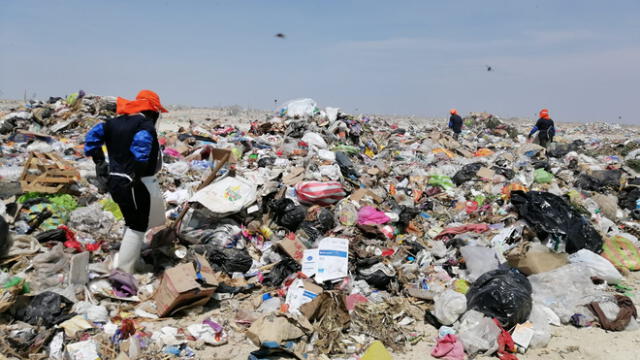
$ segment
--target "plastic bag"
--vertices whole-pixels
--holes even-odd
[[[534,332],[529,345],[529,348],[542,348],[546,346],[549,342],[551,338],[551,329],[549,324],[548,313],[549,309],[540,304],[534,303],[532,307],[531,313],[528,320],[533,324],[533,330]]]
[[[444,325],[452,325],[467,309],[467,300],[465,295],[452,290],[447,290],[435,296],[434,300],[435,304],[435,309],[434,314],[440,323]]]
[[[573,253],[581,249],[586,248],[598,254],[601,250],[603,241],[601,236],[587,219],[560,197],[547,192],[531,191],[527,193],[520,191],[512,191],[511,196],[511,201],[517,211],[535,230],[542,240],[548,239],[554,242],[554,247],[559,247],[561,243],[566,244],[566,252]]]
[[[288,101],[280,110],[278,114],[282,117],[287,117],[291,118],[296,117],[301,117],[314,116],[320,112],[316,102],[312,99],[308,98],[302,99],[296,99]]]
[[[71,318],[76,314],[71,312],[73,303],[68,299],[56,293],[46,291],[33,297],[31,297],[27,305],[16,310],[15,317],[18,320],[23,321],[32,325],[42,325],[47,327],[51,327]]]
[[[577,252],[569,256],[568,258],[571,263],[580,263],[589,268],[592,272],[592,274],[612,284],[616,284],[622,281],[623,277],[609,261],[605,258],[586,249],[582,249]]]
[[[532,307],[532,299],[531,295],[532,291],[531,285],[526,277],[516,270],[505,270],[499,269],[485,273],[473,283],[467,294],[468,308],[476,310],[490,317],[498,319],[504,328],[510,328],[519,323],[525,322],[528,318]]]
[[[12,241],[9,232],[9,228],[7,223],[2,215],[0,215],[0,259],[4,258],[7,254],[12,245]]]
[[[569,264],[551,271],[533,275],[528,277],[532,290],[532,298],[537,302],[551,309],[560,319],[565,324],[569,322],[572,315],[583,311],[579,307],[594,301],[598,301],[607,296],[605,292],[597,288],[591,280],[591,271],[581,264]]]
[[[460,325],[458,331],[458,337],[463,344],[466,353],[470,355],[482,352],[493,353],[498,347],[497,340],[498,336],[501,332],[500,328],[491,320],[478,311],[470,310],[462,316]]]
[[[353,163],[346,153],[339,151],[335,153],[336,161],[340,168],[342,175],[347,178],[358,178],[359,174],[356,169]]]
[[[602,256],[618,268],[625,268],[634,271],[640,270],[640,253],[638,249],[631,240],[621,236],[615,236],[605,240],[603,247],[603,251]]]
[[[431,175],[428,180],[428,184],[434,186],[438,186],[446,190],[454,187],[454,185],[450,177],[446,176],[438,175]]]
[[[309,145],[309,147],[315,148],[318,149],[326,149],[327,145],[324,139],[320,134],[312,132],[309,132],[305,133],[301,140]]]
[[[358,224],[363,225],[385,224],[390,221],[390,218],[383,212],[379,210],[372,206],[363,206],[358,212]]]
[[[298,271],[300,271],[301,267],[294,259],[288,257],[278,263],[271,269],[269,273],[265,275],[263,283],[267,285],[280,286],[285,279],[290,275]]]
[[[585,190],[602,192],[608,189],[616,190],[620,187],[622,171],[618,169],[619,170],[601,170],[593,171],[590,173],[586,173],[580,174],[574,184],[575,187]]]
[[[453,178],[453,182],[458,186],[470,180],[474,179],[478,170],[484,166],[484,164],[480,162],[468,164],[462,167],[463,168],[454,174]]]
[[[341,183],[337,182],[302,182],[295,185],[296,193],[301,202],[318,204],[323,205],[330,205],[335,203],[346,196],[346,192],[343,188]]]
[[[553,174],[550,173],[541,168],[534,170],[534,182],[537,183],[543,184],[547,184],[552,182],[554,177]]]
[[[306,214],[306,209],[302,206],[296,205],[293,200],[285,198],[276,200],[269,203],[269,207],[274,213],[274,219],[277,224],[293,231],[297,230],[301,223],[305,220]]]
[[[366,281],[370,285],[378,289],[384,290],[387,289],[392,280],[396,278],[396,273],[395,269],[391,266],[383,263],[378,263],[366,269],[359,269],[358,272],[360,276],[358,278]]]
[[[213,213],[219,216],[225,216],[240,212],[249,205],[253,204],[256,200],[257,193],[255,184],[248,181],[248,180],[237,177],[226,177],[221,180],[210,184],[194,194],[190,201],[200,203]]]
[[[494,249],[480,246],[465,246],[459,249],[465,261],[469,275],[469,280],[474,281],[487,272],[499,268],[499,263]]]
[[[253,263],[253,259],[247,252],[245,249],[228,248],[210,248],[207,250],[208,254],[208,259],[214,268],[218,267],[228,274],[231,274],[236,272],[245,273],[250,270]]]
[[[339,223],[346,226],[352,226],[356,224],[358,219],[358,210],[354,204],[348,199],[344,199],[339,202],[336,206],[335,211],[335,220]]]

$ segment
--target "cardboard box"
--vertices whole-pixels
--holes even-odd
[[[494,175],[495,177],[495,173],[493,170],[486,167],[481,167],[476,174],[478,177],[488,179],[493,179]]]
[[[207,303],[217,288],[218,283],[218,278],[208,262],[203,256],[195,255],[200,268],[198,274],[195,263],[188,263],[180,264],[165,271],[162,277],[160,285],[153,295],[153,300],[155,301],[158,315],[161,317],[167,316],[187,308],[200,305]]]
[[[286,237],[277,243],[277,244],[282,250],[297,262],[301,264],[304,256],[304,251],[308,248],[296,237]]]

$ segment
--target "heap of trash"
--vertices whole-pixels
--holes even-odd
[[[528,128],[479,112],[465,118],[463,132],[456,142],[446,129],[446,123],[402,124],[376,117],[349,115],[336,108],[320,108],[311,98],[289,101],[267,119],[255,119],[249,124],[222,124],[214,120],[189,122],[190,126],[159,133],[165,163],[159,177],[168,208],[166,225],[148,231],[142,255],[147,270],[133,275],[110,269],[124,229],[122,212],[97,181],[93,162],[82,153],[86,129],[114,115],[116,98],[79,94],[30,102],[0,115],[0,318],[0,347],[3,358],[94,359],[178,358],[211,358],[212,348],[251,343],[250,359],[388,359],[425,340],[434,344],[431,356],[457,360],[483,353],[510,360],[532,348],[546,347],[556,326],[599,327],[608,331],[637,331],[638,291],[628,279],[640,268],[640,176],[640,139],[637,129],[628,128],[623,138],[608,136],[618,128],[600,123],[559,129],[555,141],[547,149],[526,140]],[[424,326],[438,330],[435,338],[425,339]]]

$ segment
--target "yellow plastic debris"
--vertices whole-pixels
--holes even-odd
[[[373,341],[370,345],[360,360],[393,360],[391,355],[380,341]]]

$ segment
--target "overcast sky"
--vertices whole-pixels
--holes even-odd
[[[122,1],[0,0],[0,98],[22,98],[25,92],[38,98],[63,95],[81,89],[91,93],[134,98],[137,91],[146,87],[159,93],[163,103],[201,106],[238,105],[267,109],[273,108],[274,101],[311,96],[322,106],[339,106],[347,111],[444,117],[452,106],[462,112],[487,111],[503,116],[532,116],[542,107],[547,107],[555,121],[607,121],[638,123],[640,71],[640,0],[493,0],[417,1],[336,0]],[[488,73],[484,65],[491,65],[494,70]],[[286,39],[273,36],[284,32]]]

